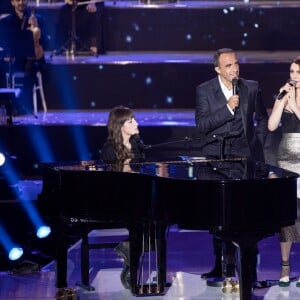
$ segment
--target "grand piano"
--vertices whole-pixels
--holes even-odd
[[[282,226],[294,224],[297,212],[296,189],[298,174],[260,162],[238,157],[218,160],[201,157],[179,157],[168,161],[153,161],[124,165],[111,165],[98,161],[69,162],[49,165],[45,167],[42,192],[39,196],[38,205],[42,214],[50,220],[56,229],[56,243],[57,247],[56,260],[56,284],[58,288],[67,287],[67,239],[71,226],[89,226],[93,228],[101,223],[103,227],[124,226],[129,229],[130,251],[130,284],[132,294],[136,296],[164,294],[167,285],[166,274],[166,231],[169,225],[178,224],[182,227],[190,227],[207,230],[225,241],[233,242],[237,247],[239,255],[238,272],[240,287],[240,299],[248,300],[252,299],[252,283],[249,277],[249,263],[247,255],[247,249],[256,245],[261,239],[274,235]],[[149,251],[155,250],[157,266],[155,282],[145,284],[140,281],[140,258],[145,242],[149,238],[155,242]]]

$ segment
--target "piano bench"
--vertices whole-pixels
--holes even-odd
[[[89,254],[89,250],[92,249],[97,249],[114,248],[118,245],[120,241],[114,242],[92,243],[89,242],[89,238],[88,233],[89,235],[90,228],[85,228],[82,232],[81,236],[82,240],[81,247],[81,282],[80,286],[83,287],[88,290],[93,290],[93,289],[89,284]]]

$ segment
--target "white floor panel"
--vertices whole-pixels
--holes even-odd
[[[148,300],[239,300],[240,298],[238,294],[223,294],[219,287],[211,287],[206,285],[206,281],[201,279],[198,275],[178,271],[173,279],[171,287],[166,290],[166,294],[162,296],[143,296]],[[78,300],[135,300],[140,297],[133,296],[130,291],[123,288],[120,279],[120,273],[122,269],[103,269],[98,272],[91,285],[95,288],[95,291],[88,292],[81,290],[78,291]],[[281,288],[278,286],[271,286],[266,292],[265,296],[255,296],[255,291],[252,299],[267,300],[300,300],[300,288],[297,288],[294,281],[289,288]]]
[[[264,298],[264,300],[293,300],[300,299],[300,288],[296,287],[296,283],[294,282],[293,281],[289,287],[287,287],[283,288],[278,286],[272,286],[267,292]]]
[[[164,296],[146,296],[147,300],[172,300],[176,299],[181,300],[190,300],[203,299],[212,300],[225,298],[220,289],[216,287],[210,287],[206,285],[206,281],[200,279],[199,275],[196,275],[183,272],[177,272],[175,278],[173,278],[172,284]],[[99,271],[92,284],[95,288],[95,292],[99,292],[99,299],[104,300],[131,300],[139,298],[132,295],[129,291],[124,289],[120,281],[120,275],[121,269],[107,269]],[[226,300],[237,300],[239,299],[238,295],[233,294],[229,297],[225,294]],[[97,297],[92,299],[98,299]]]

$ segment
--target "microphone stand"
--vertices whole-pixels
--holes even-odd
[[[77,4],[77,0],[73,0],[72,3],[72,25],[70,41],[71,46],[70,49],[70,53],[72,57],[76,55],[76,44],[77,40],[76,29],[76,14]]]
[[[153,145],[144,145],[145,150],[156,148],[163,147],[165,146],[174,144],[182,142],[189,142],[193,141],[193,139],[189,137],[185,137],[184,139],[178,140],[167,142],[157,144]]]
[[[8,72],[7,77],[8,75],[7,82],[7,86],[8,88],[12,88],[12,80],[13,68],[14,58],[12,54],[11,55],[11,51],[10,50],[7,57],[8,61]]]
[[[78,5],[78,1],[76,0],[72,0],[71,9],[71,31],[69,39],[60,47],[58,51],[56,50],[55,50],[51,53],[50,57],[51,59],[54,55],[58,55],[66,51],[67,57],[69,53],[70,54],[72,59],[77,53],[76,44],[78,41],[78,39],[76,31],[76,12]]]
[[[226,133],[220,134],[213,134],[209,140],[205,140],[197,147],[200,149],[205,146],[214,142],[217,140],[219,144],[220,152],[220,160],[224,160],[224,153],[225,139],[230,138],[236,137],[240,135],[242,131],[235,131],[233,132]],[[145,151],[146,150],[162,147],[178,143],[185,142],[191,142],[203,139],[201,138],[195,138],[187,137],[187,136],[183,139],[161,143],[153,145],[143,145]]]
[[[225,137],[223,136],[218,136],[217,139],[219,144],[220,150],[220,155],[219,155],[221,160],[225,159],[224,158],[224,151],[225,141]]]
[[[178,143],[185,142],[191,142],[203,139],[201,138],[195,138],[187,137],[187,136],[183,139],[172,141],[167,142],[151,145],[143,145],[143,146],[145,150],[162,147]],[[220,148],[222,149],[222,154],[223,152],[224,144],[224,142],[225,138],[230,137],[232,136],[213,135],[211,139],[207,141],[208,140],[206,140],[198,146],[198,148],[202,148],[203,146],[207,145],[216,141],[216,139],[221,142]],[[222,155],[221,155],[223,158],[223,153]]]
[[[240,135],[241,133],[241,131],[233,131],[235,132],[231,132],[223,134],[215,134],[211,137],[213,137],[213,139],[217,139],[217,140],[219,144],[220,153],[219,155],[221,160],[225,159],[224,158],[224,157],[225,139],[230,138],[236,137]]]

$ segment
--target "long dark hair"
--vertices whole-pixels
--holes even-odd
[[[293,63],[297,64],[300,68],[300,56],[298,56],[292,60],[292,64]]]
[[[131,158],[133,158],[133,154],[123,145],[123,138],[121,130],[122,127],[126,121],[131,119],[134,118],[134,114],[132,110],[130,108],[123,106],[118,106],[116,107],[115,107],[110,111],[107,125],[108,131],[108,140],[109,140],[114,144],[116,156],[118,160],[122,161]]]

